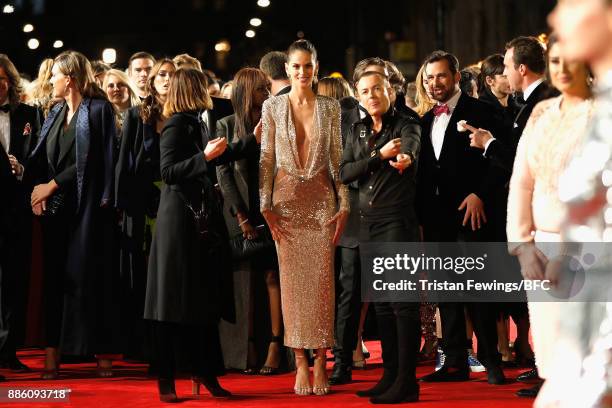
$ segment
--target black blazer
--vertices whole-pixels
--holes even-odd
[[[515,117],[511,130],[506,132],[502,129],[498,133],[492,132],[496,140],[490,143],[486,152],[486,156],[491,160],[493,164],[511,173],[519,141],[528,120],[536,104],[543,100],[554,96],[555,92],[546,82],[541,82],[529,96]]]
[[[439,159],[436,159],[431,140],[431,131],[434,118],[433,109],[426,113],[422,120],[421,150],[417,178],[417,211],[426,236],[431,232],[441,233],[438,231],[426,231],[442,224],[446,230],[441,234],[451,241],[456,240],[459,233],[469,236],[474,236],[468,228],[461,225],[465,211],[458,211],[460,204],[469,194],[474,193],[485,203],[485,210],[492,190],[501,182],[499,175],[490,171],[489,161],[482,155],[482,150],[470,147],[469,132],[458,132],[457,121],[464,120],[475,128],[496,129],[492,107],[462,93],[451,116],[445,135]],[[436,207],[432,206],[434,202],[440,204]]]

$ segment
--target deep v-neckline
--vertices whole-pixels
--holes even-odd
[[[292,108],[291,101],[287,93],[288,114],[289,138],[292,148],[296,167],[304,171],[308,169],[313,155],[313,147],[317,144],[313,144],[316,140],[317,136],[315,132],[316,127],[315,122],[317,118],[318,102],[318,98],[315,96],[311,126],[311,137],[309,141],[308,149],[305,163],[302,162],[297,145],[297,132],[295,126],[294,114]]]

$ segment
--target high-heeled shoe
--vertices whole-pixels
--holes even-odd
[[[314,394],[320,396],[329,394],[331,388],[328,379],[325,365],[326,363],[326,358],[325,353],[317,353],[315,357],[315,363],[313,371],[315,374],[315,378],[312,389]],[[321,384],[316,385],[316,378],[317,366],[322,367],[323,373],[326,380]]]
[[[59,378],[59,369],[57,368],[45,368],[41,374],[41,379],[44,380],[54,380]]]
[[[306,396],[312,394],[313,389],[308,381],[308,386],[301,386],[303,385],[298,386],[297,381],[297,377],[300,366],[305,364],[307,370],[309,373],[307,359],[305,355],[299,355],[295,354],[296,372],[296,382],[294,386],[294,391],[296,395]]]
[[[208,390],[212,397],[217,398],[229,398],[232,396],[231,392],[221,387],[216,377],[213,376],[209,377],[192,377],[192,395],[200,395],[200,385],[202,385]]]
[[[260,369],[259,374],[262,375],[275,375],[280,373],[280,371],[279,366],[275,367],[265,365]],[[283,335],[279,335],[277,336],[272,336],[270,340],[270,344],[275,343],[279,345],[279,347],[283,339]]]
[[[98,377],[105,378],[112,377],[113,375],[112,361],[107,360],[110,361],[110,365],[101,365],[102,360],[98,360],[96,370]]]
[[[179,402],[175,389],[175,384],[174,379],[168,379],[158,378],[158,388],[160,400],[161,402],[170,403],[175,403]]]

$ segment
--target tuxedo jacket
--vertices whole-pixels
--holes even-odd
[[[454,241],[461,232],[472,236],[471,229],[461,225],[465,212],[458,209],[463,200],[471,193],[475,194],[485,203],[485,212],[492,192],[502,181],[499,174],[491,170],[490,162],[482,155],[482,150],[470,147],[470,132],[458,132],[456,123],[463,119],[476,128],[496,129],[492,107],[462,93],[452,114],[446,130],[440,156],[436,159],[431,139],[431,134],[434,117],[433,109],[426,113],[422,120],[421,150],[417,176],[417,210],[420,223],[424,229],[425,237],[430,232],[446,237],[450,241]],[[432,228],[444,228],[443,234],[437,234],[441,231],[427,231]]]
[[[491,132],[496,139],[490,143],[486,151],[486,156],[491,160],[494,165],[499,167],[511,174],[518,143],[529,118],[536,104],[555,95],[555,91],[545,82],[543,82],[534,89],[516,115],[511,130],[503,129],[498,130],[499,133]]]
[[[19,163],[27,170],[28,166],[28,157],[35,147],[40,135],[41,117],[39,110],[34,107],[21,103],[14,109],[9,112],[10,122],[10,139],[9,154],[15,156]],[[30,200],[30,194],[33,187],[32,183],[28,182],[28,178],[24,178],[17,182],[16,191],[18,198],[17,206],[22,209],[26,213],[31,213]]]

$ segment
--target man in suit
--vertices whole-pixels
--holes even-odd
[[[554,95],[556,91],[548,85],[544,77],[546,65],[545,56],[545,51],[536,38],[532,37],[518,37],[507,43],[504,58],[504,74],[508,78],[511,89],[515,92],[522,92],[524,103],[515,117],[512,129],[504,129],[498,134],[493,133],[485,128],[471,129],[471,146],[483,149],[485,157],[489,158],[494,166],[504,171],[504,186],[498,195],[505,199],[502,203],[507,202],[508,191],[507,187],[511,174],[518,144],[531,113],[537,103]],[[536,381],[535,385],[529,388],[519,390],[516,395],[524,397],[536,397],[542,383],[536,367],[518,376],[516,380],[529,382]],[[520,316],[515,316],[522,320],[526,319],[524,307],[518,304]],[[505,219],[496,220],[498,225],[505,226]]]
[[[13,176],[16,180],[15,205],[13,228],[6,241],[8,259],[3,260],[1,317],[3,322],[3,329],[0,333],[0,367],[10,368],[15,371],[25,371],[29,369],[16,358],[16,346],[22,342],[25,329],[25,317],[30,269],[31,235],[32,222],[29,196],[32,186],[22,181],[27,168],[26,159],[36,144],[40,128],[39,114],[36,109],[20,102],[21,92],[20,79],[17,69],[6,55],[0,53],[0,143],[4,152],[8,155]]]
[[[425,61],[425,74],[432,94],[437,103],[422,119],[423,131],[421,153],[419,160],[417,204],[424,240],[429,242],[486,241],[488,237],[486,206],[491,189],[500,181],[489,171],[489,163],[477,149],[471,148],[468,135],[458,131],[457,124],[460,120],[465,120],[474,126],[494,128],[492,109],[486,104],[461,93],[458,85],[460,78],[457,57],[443,51],[435,51]],[[486,304],[439,302],[446,360],[442,368],[421,380],[430,382],[449,381],[465,381],[469,379],[469,371],[467,363],[466,336],[464,308],[468,310],[479,342],[478,359],[487,367],[489,384],[502,384],[505,380],[500,365],[500,356],[497,349],[496,316]]]
[[[288,93],[291,89],[290,82],[286,72],[285,65],[287,61],[287,56],[285,52],[279,51],[271,51],[263,56],[260,61],[259,67],[268,77],[271,82],[271,93],[274,97]]]
[[[532,37],[517,37],[506,44],[506,51],[504,57],[504,70],[503,74],[507,76],[512,90],[523,94],[524,103],[515,118],[511,131],[503,133],[499,136],[486,131],[475,132],[473,139],[472,146],[484,149],[484,155],[492,160],[495,165],[500,167],[511,173],[519,140],[533,109],[537,103],[555,95],[555,90],[550,87],[545,80],[544,75],[546,67],[545,56],[545,51],[536,38]]]

